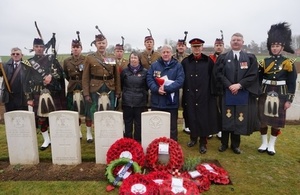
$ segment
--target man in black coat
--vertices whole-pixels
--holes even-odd
[[[222,136],[221,141],[222,145],[218,148],[221,153],[228,148],[229,136],[230,134],[231,142],[231,148],[235,154],[240,154],[240,135],[249,135],[254,131],[259,129],[257,106],[257,98],[259,93],[258,64],[255,55],[244,52],[242,49],[244,42],[243,35],[239,33],[236,33],[232,35],[230,43],[232,50],[219,56],[215,65],[215,73],[217,78],[219,89],[214,91],[222,91],[222,104],[221,108],[222,118]]]
[[[26,110],[28,109],[27,102],[24,92],[23,87],[22,87],[24,82],[25,76],[24,71],[26,68],[22,62],[22,59],[23,55],[21,49],[20,49],[16,47],[11,49],[11,57],[5,65],[4,63],[3,69],[0,69],[0,76],[6,77],[7,78],[3,78],[2,89],[3,90],[2,97],[2,101],[5,105],[5,108],[6,112],[17,110]],[[5,79],[7,79],[7,83],[6,84]],[[4,70],[4,73],[1,71]]]
[[[207,149],[207,136],[214,134],[218,132],[217,121],[216,123],[217,115],[217,110],[216,97],[212,96],[210,88],[210,83],[214,62],[206,55],[202,53],[204,41],[198,38],[195,38],[189,41],[191,45],[192,53],[182,61],[182,65],[185,73],[185,78],[183,88],[183,93],[182,104],[185,114],[189,120],[190,137],[190,141],[187,145],[188,147],[192,147],[197,143],[199,136],[200,138],[199,152],[202,154],[206,153]]]

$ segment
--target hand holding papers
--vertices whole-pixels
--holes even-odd
[[[165,76],[161,77],[156,77],[155,79],[159,86],[168,86],[174,82],[173,80],[169,80],[166,74]],[[170,94],[171,102],[174,102],[174,94],[175,96],[174,92]]]

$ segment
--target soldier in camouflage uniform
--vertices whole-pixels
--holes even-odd
[[[145,49],[141,54],[141,63],[144,68],[149,69],[152,63],[153,63],[160,57],[160,53],[155,51],[154,50],[154,40],[152,36],[151,32],[148,28],[150,35],[145,37],[144,41]]]
[[[116,62],[114,55],[110,55],[106,53],[106,49],[108,44],[106,38],[98,28],[98,26],[96,26],[100,33],[101,34],[96,35],[95,39],[92,43],[97,47],[97,51],[87,56],[84,65],[83,75],[82,77],[83,93],[86,103],[87,112],[86,113],[87,139],[89,143],[93,141],[93,139],[91,131],[91,127],[95,111],[108,110],[114,110],[116,105],[117,98],[119,98],[121,93],[120,82],[120,75],[117,67]]]
[[[48,131],[49,122],[48,117],[49,113],[56,110],[61,110],[66,109],[65,90],[65,84],[63,70],[56,57],[54,50],[54,54],[44,54],[45,48],[44,41],[40,38],[35,38],[33,44],[33,51],[36,53],[33,57],[23,62],[30,68],[26,71],[25,82],[25,93],[27,100],[27,105],[32,106],[35,114],[37,123],[42,133],[44,141],[39,150],[44,150],[49,147],[51,143]],[[51,42],[55,43],[54,37],[47,43]],[[53,50],[53,44],[52,47]]]
[[[75,32],[77,33],[78,39],[72,40],[71,47],[71,56],[64,60],[63,65],[64,72],[68,81],[67,92],[67,109],[73,111],[77,111],[79,114],[79,124],[81,127],[81,120],[80,116],[83,116],[85,112],[83,95],[82,92],[82,75],[84,64],[85,56],[81,55],[82,49],[82,45],[80,40],[79,31]],[[82,137],[81,128],[80,126],[80,138]]]

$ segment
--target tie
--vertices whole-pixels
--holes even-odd
[[[234,77],[234,81],[237,82],[238,68],[239,62],[238,61],[237,54],[235,54],[234,58],[235,72]]]
[[[18,63],[14,63],[14,70],[18,67]]]
[[[237,54],[235,54],[235,58],[233,58],[237,61],[238,61]]]

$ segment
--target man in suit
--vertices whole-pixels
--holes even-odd
[[[76,33],[77,33],[78,39],[72,40],[71,47],[71,56],[68,58],[64,60],[63,65],[64,72],[68,81],[67,92],[67,108],[68,110],[77,111],[79,114],[79,124],[81,127],[81,120],[80,116],[83,116],[85,112],[84,101],[82,91],[82,72],[83,72],[85,56],[81,55],[82,50],[82,46],[79,34],[80,34],[78,30]],[[80,137],[82,137],[82,134],[80,129]]]
[[[257,101],[258,93],[259,95],[258,64],[255,55],[246,52],[242,50],[244,42],[242,33],[236,33],[232,35],[230,43],[232,50],[219,56],[215,65],[214,66],[214,70],[219,89],[214,91],[222,91],[222,104],[221,108],[222,118],[222,132],[221,145],[218,151],[223,152],[228,148],[229,136],[231,140],[231,149],[236,154],[241,154],[240,145],[240,135],[250,135],[253,131],[258,130],[259,126],[258,122]]]
[[[95,39],[92,43],[97,47],[97,51],[87,56],[84,65],[82,79],[83,93],[86,103],[87,112],[86,113],[87,139],[89,143],[93,141],[91,130],[91,126],[93,121],[94,114],[96,111],[107,110],[115,110],[116,102],[119,97],[121,92],[120,81],[120,74],[117,67],[115,57],[113,54],[108,54],[106,50],[108,43],[106,37],[102,33],[96,26],[100,33],[101,34],[96,35]],[[106,100],[104,104],[102,100]]]
[[[25,78],[25,76],[24,72],[27,67],[22,63],[22,59],[23,55],[21,50],[17,47],[11,49],[11,57],[8,61],[8,62],[4,64],[3,69],[0,69],[0,76],[4,76],[7,77],[3,79],[2,88],[3,92],[2,97],[2,101],[5,105],[5,111],[7,112],[17,110],[28,110],[27,101],[25,97],[23,86]],[[7,79],[7,83],[6,83],[4,79]],[[1,71],[4,70],[4,73]]]

